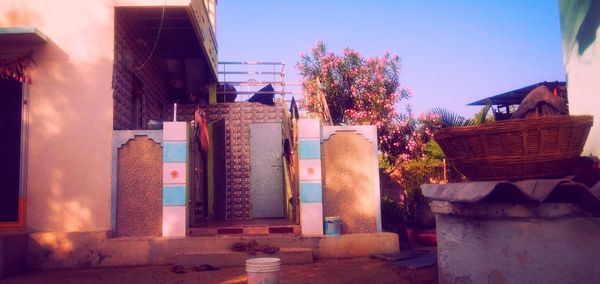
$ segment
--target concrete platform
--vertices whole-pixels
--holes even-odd
[[[12,275],[22,272],[26,269],[26,259],[27,251],[26,247],[27,241],[27,233],[24,231],[5,231],[0,233],[0,279]]]
[[[292,249],[311,249],[313,259],[363,257],[378,253],[397,253],[399,249],[398,236],[393,233],[380,233],[354,234],[335,236],[299,236],[295,235],[241,236],[180,237],[148,237],[110,238],[110,231],[96,232],[51,233],[45,232],[33,233],[28,236],[28,246],[27,261],[30,267],[43,269],[89,267],[104,267],[146,265],[171,265],[176,255],[199,253],[214,254],[228,250],[234,243],[255,240],[262,245],[276,246],[288,252]],[[302,252],[298,259],[304,259],[306,252]]]
[[[183,265],[189,267],[205,264],[209,264],[218,267],[223,267],[244,266],[247,259],[262,257],[272,257],[279,258],[282,264],[310,264],[314,262],[312,249],[304,248],[281,248],[280,251],[274,254],[266,254],[261,252],[254,254],[250,254],[243,252],[234,252],[229,250],[212,252],[200,252],[177,254],[171,258],[171,263]]]

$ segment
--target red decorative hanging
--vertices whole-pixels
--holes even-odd
[[[19,81],[25,83],[31,84],[32,82],[28,69],[34,61],[32,56],[33,50],[28,53],[20,57],[14,59],[6,60],[0,60],[0,78],[5,79],[14,79]]]

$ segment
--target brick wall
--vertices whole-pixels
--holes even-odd
[[[283,104],[278,103],[274,106],[267,106],[259,103],[241,102],[234,103],[221,103],[213,105],[199,105],[206,112],[209,123],[214,122],[220,119],[225,119],[226,143],[226,169],[227,173],[226,178],[227,200],[227,219],[232,220],[244,220],[250,218],[250,143],[249,136],[251,123],[282,122]],[[178,104],[177,121],[189,121],[193,120],[193,114],[197,107],[195,104]],[[164,115],[167,121],[172,121],[173,112],[172,105],[164,108]]]
[[[130,10],[115,9],[115,57],[113,71],[113,92],[114,103],[113,129],[118,130],[130,129],[132,124],[132,114],[131,110],[132,100],[132,83],[135,75],[143,84],[142,105],[142,127],[145,128],[148,119],[161,119],[162,108],[168,105],[168,75],[166,61],[161,59],[152,58],[141,70],[137,70],[148,58],[157,35],[146,31],[134,12]]]

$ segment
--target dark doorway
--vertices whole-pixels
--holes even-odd
[[[226,220],[227,216],[227,211],[226,172],[226,150],[225,145],[226,141],[225,124],[225,120],[221,119],[213,123],[213,142],[212,144],[214,156],[214,168],[213,172],[214,190],[214,214],[215,220]]]
[[[143,88],[143,84],[139,78],[132,74],[132,88],[131,111],[131,123],[132,121],[131,129],[133,130],[142,129],[143,122],[142,121],[142,106]]]
[[[22,119],[22,83],[11,79],[0,79],[0,132],[4,138],[0,140],[0,163],[2,164],[0,172],[0,180],[4,183],[0,188],[0,223],[6,222],[10,223],[19,221],[19,201],[21,157],[21,141]]]

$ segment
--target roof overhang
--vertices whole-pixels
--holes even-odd
[[[185,6],[189,6],[192,0],[171,0],[167,1],[163,0],[114,0],[113,4],[115,8],[116,7],[155,7],[159,6],[161,7],[165,5],[168,7]]]
[[[5,45],[17,45],[24,46],[33,45],[44,44],[48,41],[48,37],[36,28],[34,27],[0,27],[0,41]]]
[[[493,105],[504,105],[502,106],[516,105],[520,104],[523,99],[534,89],[540,86],[545,85],[551,90],[557,87],[566,87],[566,83],[557,81],[553,82],[547,82],[545,81],[528,86],[490,97],[467,104],[471,106],[478,105],[486,105],[488,102]]]
[[[156,56],[163,59],[184,58],[201,58],[215,82],[217,78],[217,59],[216,42],[211,31],[203,1],[179,0],[168,1],[167,6],[163,0],[115,0],[115,6],[124,11],[131,17],[136,17],[141,21],[145,31],[155,37],[159,35],[156,45]]]

